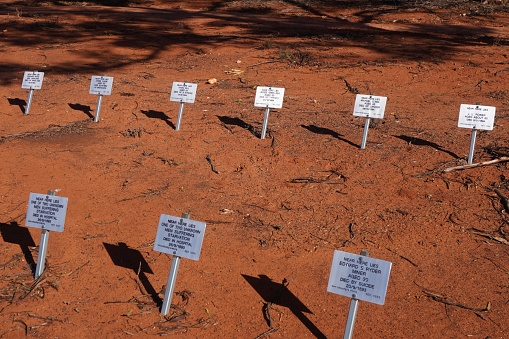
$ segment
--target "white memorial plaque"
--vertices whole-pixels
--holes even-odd
[[[42,84],[44,76],[44,72],[31,71],[26,71],[23,78],[22,87],[24,89],[36,89],[38,90],[42,88]]]
[[[111,95],[112,88],[113,82],[113,77],[105,76],[92,76],[89,93],[91,94],[104,95]]]
[[[465,104],[461,104],[458,123],[458,127],[465,128],[483,130],[493,130],[496,108],[491,106],[469,105]]]
[[[66,214],[68,199],[64,197],[34,193],[30,193],[25,225],[31,227],[52,231],[63,232]]]
[[[384,116],[385,108],[387,100],[387,97],[380,96],[366,95],[357,94],[354,107],[354,111],[353,115],[355,116],[369,118],[375,118],[382,119]]]
[[[383,305],[385,301],[386,292],[392,263],[387,261],[335,250],[327,290],[329,292],[361,300]]]
[[[258,86],[256,92],[254,107],[275,108],[282,108],[285,88],[268,87]]]
[[[188,103],[194,103],[196,95],[197,89],[197,84],[193,83],[177,82],[173,82],[172,88],[170,96],[170,101]]]
[[[194,260],[199,260],[203,240],[206,226],[207,225],[203,222],[196,221],[179,217],[171,216],[162,214],[160,217],[156,238],[154,245],[154,250],[176,256]]]

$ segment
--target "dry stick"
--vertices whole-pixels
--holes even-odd
[[[68,273],[64,274],[62,274],[60,275],[66,277],[69,276],[83,268],[85,266],[89,264],[90,262],[91,261],[87,261],[87,262],[83,264],[77,268],[73,270]]]
[[[10,210],[5,212],[6,213],[0,213],[0,216],[2,216],[10,213],[18,209],[18,207],[19,207],[24,204],[25,204],[25,202],[21,202],[21,203],[17,205],[17,206]],[[15,219],[13,219],[9,221],[9,222],[11,221]]]
[[[255,337],[255,339],[259,339],[270,335],[276,332],[279,328],[279,326],[275,326],[277,327],[270,328],[266,331],[262,333]]]
[[[493,160],[477,163],[464,165],[447,168],[442,171],[445,173],[450,172],[456,170],[460,170],[473,168],[478,167],[485,166],[498,163],[505,162],[509,161],[509,157],[504,156]]]
[[[509,202],[508,198],[501,193],[498,189],[494,189],[495,193],[498,195],[501,200],[501,202],[504,207],[505,211],[509,213]]]
[[[207,154],[206,159],[210,165],[211,167],[211,169],[214,173],[219,174],[221,173],[215,168],[215,167],[209,154],[208,156]]]
[[[264,305],[263,309],[269,323],[269,328],[272,328],[273,326],[272,321],[272,317],[270,311],[270,310],[272,306],[272,302],[268,302]]]
[[[397,255],[402,259],[405,260],[414,266],[414,267],[418,267],[418,265],[408,258],[389,248],[385,248],[389,251]]]
[[[167,185],[160,187],[156,189],[150,189],[142,194],[129,198],[125,198],[117,201],[117,203],[122,202],[133,200],[140,198],[144,198],[154,196],[160,195],[163,192],[169,188],[169,184],[165,184]]]
[[[20,297],[21,300],[25,299],[27,297],[40,285],[47,280],[46,275],[45,273],[48,271],[44,271],[34,283],[30,286],[29,290],[24,296]]]
[[[490,310],[491,306],[491,302],[488,302],[485,308],[476,308],[467,306],[460,303],[446,300],[444,297],[436,293],[423,289],[423,293],[430,297],[434,300],[438,302],[445,303],[443,304],[459,307],[465,309],[474,311],[479,312],[487,312]]]
[[[504,238],[492,235],[488,233],[477,230],[473,228],[474,229],[470,229],[472,232],[473,233],[487,238],[493,240],[497,241],[504,244],[509,245],[509,241]]]
[[[346,246],[348,243],[353,241],[353,240],[356,236],[353,229],[354,224],[352,221],[349,225],[349,227],[350,239],[345,240],[342,245],[342,247]]]
[[[503,266],[492,259],[488,257],[485,256],[481,258],[483,258],[489,261],[498,268],[502,271],[507,274],[509,274],[509,270],[507,269]]]
[[[12,321],[17,322],[18,322],[24,325],[25,329],[25,335],[28,336],[29,328],[28,326],[23,320],[19,319],[15,319]]]
[[[49,321],[55,321],[63,323],[64,321],[50,316],[46,317],[35,314],[29,313],[28,312],[28,316],[34,318],[36,318]]]
[[[282,62],[282,60],[273,60],[269,61],[261,62],[258,63],[246,66],[246,68],[249,68],[265,64],[280,62]]]
[[[331,173],[324,179],[318,179],[311,177],[301,177],[295,178],[290,180],[290,183],[315,183],[336,184],[343,183],[347,180],[345,176],[340,173],[336,171],[330,171]],[[343,179],[343,182],[342,182],[333,181],[336,179]],[[334,178],[335,174],[338,177]]]

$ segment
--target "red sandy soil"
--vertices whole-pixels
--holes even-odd
[[[509,170],[506,162],[444,173],[443,169],[466,164],[471,132],[457,127],[460,104],[480,104],[497,107],[494,130],[478,132],[474,163],[508,156],[509,15],[503,2],[457,2],[448,7],[434,6],[432,2],[238,1],[139,1],[120,7],[101,7],[95,2],[37,1],[4,1],[0,6],[0,231],[0,338],[110,338],[170,335],[185,338],[337,338],[343,335],[350,298],[326,292],[334,249],[356,254],[362,250],[393,264],[384,306],[360,301],[354,334],[355,338],[509,338],[509,232],[508,223]],[[181,260],[171,311],[165,318],[159,311],[172,257],[152,250],[160,214],[179,216],[186,212],[207,225],[200,261]],[[69,199],[64,232],[50,234],[46,271],[36,283],[33,276],[41,231],[24,227],[29,192],[45,194],[50,189]],[[371,123],[366,150],[359,149],[365,119],[352,116],[356,92],[389,97],[384,118]],[[286,88],[283,109],[271,110],[266,140],[259,137],[264,111],[253,106],[256,85]],[[197,102],[186,105],[180,131],[174,131],[179,104],[168,100],[173,81],[198,83]],[[104,96],[99,123],[92,122],[98,97],[88,93],[92,75],[114,76],[112,96]],[[20,87],[24,71],[45,71],[43,88],[35,92],[29,115],[23,114],[28,92]]]

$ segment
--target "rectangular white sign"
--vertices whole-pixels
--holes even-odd
[[[385,299],[392,263],[387,261],[335,250],[327,290],[329,292],[349,297],[382,305],[385,303]]]
[[[205,222],[201,222],[183,218],[162,214],[160,217],[158,228],[154,245],[154,250],[184,258],[195,260],[199,260],[203,240],[206,226]]]
[[[385,108],[387,100],[387,97],[380,96],[366,95],[357,94],[354,107],[354,111],[353,115],[358,117],[375,118],[382,119],[384,116]]]
[[[197,89],[197,84],[193,83],[177,82],[173,82],[172,88],[170,96],[170,101],[180,102],[187,103],[194,103],[196,95]]]
[[[113,82],[113,77],[103,76],[92,76],[89,93],[91,94],[104,95],[111,95],[112,88]]]
[[[255,107],[282,108],[285,88],[268,87],[258,86],[256,90],[255,102],[254,105]]]
[[[495,114],[496,108],[491,106],[469,105],[465,104],[461,104],[458,122],[458,127],[465,128],[483,130],[493,130]]]
[[[44,72],[32,71],[33,72],[27,71],[26,71],[23,78],[22,87],[24,89],[36,89],[38,90],[42,88],[42,85],[44,76]]]
[[[34,193],[30,193],[25,225],[31,227],[52,231],[63,232],[66,214],[68,199],[65,197],[51,195],[47,195]]]

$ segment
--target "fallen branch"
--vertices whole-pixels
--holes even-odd
[[[491,306],[491,302],[488,302],[485,308],[480,308],[470,307],[460,303],[452,301],[448,301],[445,297],[433,292],[423,289],[423,293],[430,297],[434,300],[438,302],[445,303],[443,304],[459,307],[465,309],[474,311],[479,312],[487,312],[490,310]]]
[[[504,156],[493,160],[477,163],[464,165],[447,168],[442,171],[446,173],[456,170],[460,170],[473,168],[490,165],[509,161],[509,157]]]

